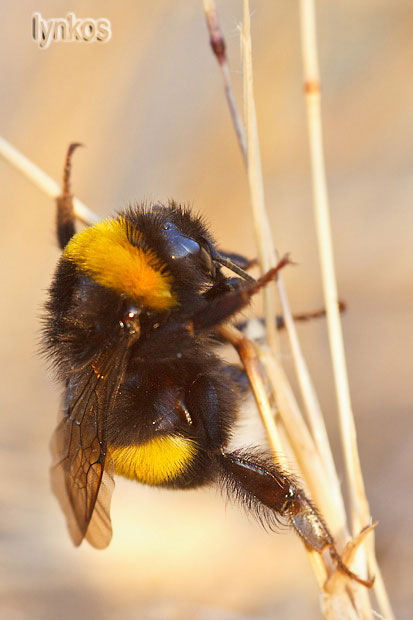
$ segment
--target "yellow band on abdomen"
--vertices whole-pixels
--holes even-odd
[[[114,463],[116,474],[150,485],[157,485],[172,480],[182,473],[191,462],[197,451],[195,441],[176,435],[157,437],[143,444],[120,447],[109,447]]]

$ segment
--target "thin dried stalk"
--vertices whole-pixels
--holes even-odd
[[[229,325],[224,325],[219,329],[220,335],[235,347],[239,354],[248,377],[267,435],[270,447],[279,464],[285,466],[284,451],[283,444],[276,423],[272,408],[269,403],[263,379],[259,367],[260,360],[253,342],[246,338],[243,333],[238,330],[234,327]]]
[[[255,207],[255,212],[263,224],[265,229],[261,234],[261,241],[264,252],[268,252],[268,256],[275,261],[276,255],[270,248],[271,243],[270,234],[265,240],[265,231],[269,231],[268,222],[265,212],[261,170],[254,103],[252,88],[252,63],[248,0],[244,0],[244,26],[241,34],[243,46],[244,70],[244,89],[245,117],[247,121],[248,173],[252,202]],[[345,533],[345,514],[341,495],[322,416],[308,372],[304,363],[304,368],[297,366],[301,388],[305,394],[304,399],[309,416],[311,426],[320,454],[327,466],[339,499],[337,506],[343,534]],[[355,584],[348,587],[352,592],[351,596],[337,597],[337,591],[329,592],[324,601],[324,610],[326,617],[343,617],[342,610],[347,609],[347,617],[355,617],[371,618],[371,613],[368,594]],[[298,352],[298,359],[303,359],[300,355],[298,340],[293,338],[290,339],[295,360]],[[322,582],[318,559],[314,567],[320,586]],[[286,325],[288,329],[289,317],[292,325],[292,316],[288,317],[288,303],[287,305]],[[279,278],[281,295],[285,295],[281,278]],[[331,505],[329,501],[321,504],[325,512],[325,505]],[[324,486],[317,483],[321,482],[316,480],[316,486]],[[349,607],[354,604],[351,613]],[[216,21],[216,10],[213,15]],[[251,162],[252,155],[256,160]],[[310,481],[312,469],[310,465]],[[312,495],[317,496],[317,491]],[[338,525],[337,520],[334,525]]]
[[[299,343],[283,280],[280,273],[277,284],[285,321],[301,391],[313,434],[330,480],[331,493],[336,504],[337,512],[344,513],[344,505],[320,407]],[[269,223],[263,202],[264,196],[258,142],[258,136],[253,93],[251,41],[248,10],[243,23],[245,32],[240,31],[244,55],[244,87],[245,115],[252,138],[250,142],[255,172],[252,176],[254,186],[252,204],[257,206],[253,211],[255,227],[258,231],[257,244],[268,258],[265,264],[272,266],[276,264],[278,257],[272,241]],[[221,68],[225,66],[227,74],[229,73],[225,50],[225,42],[219,23],[214,0],[204,0],[204,8],[212,47]],[[227,81],[224,88],[232,93],[227,97],[234,128],[246,163],[248,162],[245,133],[232,89],[231,83]],[[273,314],[272,297],[269,304],[265,303],[265,311],[268,341],[272,342],[274,351],[275,336],[273,328]]]
[[[214,0],[203,0],[204,10],[210,37],[211,46],[219,64],[223,75],[225,92],[234,128],[244,160],[247,169],[254,216],[255,234],[257,244],[258,256],[261,273],[264,273],[277,263],[276,258],[272,251],[273,245],[270,238],[270,228],[264,205],[263,187],[258,181],[261,175],[261,166],[259,156],[258,135],[257,131],[246,136],[243,123],[236,103],[232,87],[226,53],[226,44],[219,24],[216,7]],[[267,339],[274,352],[277,348],[278,339],[273,318],[276,313],[274,290],[272,286],[267,286],[264,292],[264,313],[266,320],[266,327]],[[255,118],[254,100],[249,99],[252,107],[246,110],[246,118],[249,117],[251,124]]]
[[[221,69],[224,85],[224,89],[234,128],[241,150],[245,165],[247,165],[247,151],[246,138],[241,116],[238,110],[232,86],[229,67],[226,52],[226,44],[219,24],[216,7],[214,0],[203,0],[204,11],[210,38],[210,43],[219,65]]]
[[[353,582],[349,582],[348,577],[333,568],[328,558],[322,556],[318,553],[305,547],[310,562],[318,584],[323,594],[323,610],[325,618],[329,620],[346,619],[351,618],[355,620],[370,620],[372,615],[363,611],[369,608],[368,592]],[[238,352],[249,377],[257,405],[261,408],[266,398],[263,394],[263,387],[257,390],[255,386],[263,385],[258,360],[266,364],[264,350],[251,342],[240,332],[232,326],[224,326],[219,329],[221,335],[231,342]],[[304,448],[296,453],[299,461],[304,461],[304,472],[311,472],[309,479],[314,488],[314,496],[328,503],[328,482],[321,466],[317,471],[316,464],[321,465],[320,459],[308,431],[305,427],[299,442]],[[357,540],[351,541],[343,553],[343,557],[350,563],[358,546],[367,534],[365,531]],[[292,446],[294,442],[294,423],[298,421],[286,406],[283,410],[283,420],[287,419],[288,434],[293,436]],[[303,454],[311,454],[313,451],[313,459],[303,459]],[[277,461],[280,462],[280,452],[276,452]],[[319,495],[324,489],[325,497]],[[283,383],[277,378],[278,386]],[[274,359],[269,352],[268,359]],[[276,444],[273,449],[279,450]],[[284,457],[281,464],[285,464]]]
[[[255,111],[253,103],[252,82],[252,64],[249,9],[248,0],[244,0],[244,21],[242,34],[244,69],[246,77],[245,81],[246,87],[244,91],[247,125],[248,169],[252,202],[262,201],[262,208],[265,209],[262,189],[253,185],[257,183],[262,187],[262,182],[259,155]],[[371,618],[369,595],[356,584],[349,584],[348,589],[352,596],[342,595],[342,590],[337,588],[329,592],[323,610],[327,617],[343,617],[343,610],[346,610],[345,614],[347,618],[356,607],[357,611],[356,617]],[[335,477],[334,467],[324,423],[315,394],[312,390],[308,391],[308,386],[312,387],[308,373],[304,373],[306,395],[312,397],[311,407],[308,411],[311,425],[315,431],[314,437],[320,449],[320,454],[323,458],[327,458],[327,462],[331,475]],[[314,567],[320,584],[320,574],[318,570],[320,564],[318,560]],[[251,160],[251,154],[257,158],[257,162],[255,166]],[[293,351],[298,344],[298,340],[293,343]],[[286,322],[288,328],[288,318]],[[250,142],[252,147],[250,151]],[[303,378],[302,374],[299,379]]]
[[[226,44],[219,23],[216,7],[214,0],[204,0],[204,9],[212,48],[223,74],[225,91],[235,132],[247,167],[260,265],[262,273],[277,263],[278,257],[272,240],[269,222],[264,202],[264,196],[253,90],[252,58],[249,19],[249,12],[244,19],[244,27],[245,33],[241,31],[243,47],[245,119],[247,123],[249,139],[247,143],[244,129],[232,88],[226,53]],[[282,276],[280,275],[277,284],[287,330],[303,398],[310,421],[311,427],[326,469],[329,475],[331,492],[337,507],[337,513],[344,513],[344,505],[327,435],[319,404],[299,343]],[[264,293],[264,312],[266,319],[267,340],[275,352],[277,340],[273,318],[275,313],[275,302],[271,288],[267,287]]]
[[[265,369],[272,391],[276,398],[280,417],[286,432],[301,474],[311,495],[317,506],[321,507],[324,515],[332,530],[335,539],[341,547],[348,538],[348,532],[344,510],[340,510],[341,496],[339,502],[332,498],[332,491],[329,478],[319,453],[302,415],[294,394],[283,369],[276,357],[265,347],[257,347],[258,355]]]
[[[287,293],[281,274],[276,281],[287,332],[300,389],[312,432],[321,457],[328,473],[334,499],[337,503],[338,510],[345,511],[338,479],[323,417],[317,396],[302,352],[288,300]],[[249,7],[249,0],[244,0],[244,20],[241,35],[245,81],[244,95],[247,114],[247,143],[252,144],[251,153],[248,157],[250,188],[254,217],[256,228],[262,227],[266,233],[268,254],[271,259],[269,263],[272,267],[272,261],[277,262],[278,258],[271,236],[270,228],[264,205],[263,181],[261,171],[253,90],[251,38]],[[254,204],[258,199],[262,202],[259,209],[254,209]],[[253,171],[250,175],[250,167]]]
[[[301,5],[301,26],[304,66],[305,86],[313,184],[313,201],[316,221],[324,294],[331,351],[340,418],[340,425],[350,497],[351,515],[354,533],[371,520],[370,512],[366,497],[357,448],[356,433],[351,404],[338,306],[338,298],[333,254],[322,137],[320,90],[315,31],[314,5],[312,0],[302,0]]]
[[[339,414],[340,429],[345,461],[347,482],[349,491],[353,536],[372,520],[363,479],[357,445],[356,432],[349,388],[338,302],[338,297],[335,273],[324,156],[322,131],[320,83],[317,48],[314,0],[300,0],[301,36],[303,58],[306,102],[313,185],[313,197],[325,303],[330,344]],[[376,576],[375,591],[383,614],[390,620],[393,615],[381,575],[375,558],[374,547],[374,536],[369,536],[367,545],[369,566]],[[366,566],[366,556],[363,564]],[[360,562],[358,569],[362,566]]]
[[[245,115],[248,127],[252,128],[249,146],[254,157],[253,170],[249,177],[253,184],[251,192],[258,251],[265,254],[262,265],[274,266],[278,258],[271,236],[269,223],[263,202],[264,197],[258,141],[258,137],[252,79],[252,61],[249,16],[248,10],[244,19],[245,36],[241,29],[241,39],[244,43],[244,89]],[[318,400],[302,354],[289,305],[285,287],[281,275],[277,282],[280,299],[301,391],[314,436],[330,477],[330,483],[338,510],[344,511],[340,488]],[[219,23],[214,0],[204,0],[204,9],[212,48],[224,75],[225,90],[233,124],[245,162],[248,167],[247,142],[242,122],[229,79],[229,71],[225,49],[225,42]],[[272,319],[274,310],[272,293],[268,286],[264,293],[267,339],[275,351],[276,337]],[[261,273],[266,269],[261,266]]]
[[[270,224],[265,204],[258,133],[254,99],[253,94],[253,82],[251,40],[249,36],[242,36],[244,99],[244,117],[246,126],[247,148],[247,171],[254,225],[260,266],[263,274],[277,264],[277,257],[272,240]],[[277,342],[274,318],[276,310],[273,286],[267,286],[264,292],[264,298],[265,302],[264,309],[266,321],[267,337],[269,344],[275,352]],[[245,19],[245,2],[244,4],[244,17]]]

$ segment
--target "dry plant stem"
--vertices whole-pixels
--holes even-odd
[[[340,584],[325,599],[331,612],[325,616],[332,619],[353,617],[347,613],[338,613],[337,608],[346,610],[350,603],[344,589],[348,587],[352,589],[352,595],[360,608],[360,600],[366,597],[359,585],[352,582],[350,586],[348,576],[335,567],[333,572],[330,558],[305,547],[307,554],[320,589],[324,591],[327,584]],[[266,363],[262,348],[255,345],[233,326],[222,326],[219,330],[221,335],[236,348],[249,378],[259,410],[266,426],[264,409],[269,408],[266,395],[264,390],[259,361]],[[304,452],[307,456],[312,453],[313,459],[306,458],[305,463],[305,472],[312,483],[318,480],[318,491],[314,493],[314,497],[320,498],[320,487],[324,488],[326,495],[325,499],[328,503],[328,483],[325,478],[322,468],[317,470],[316,465],[321,465],[319,457],[307,429],[304,429],[304,440],[300,435],[300,444],[307,444],[302,451],[293,446],[300,459]],[[346,557],[350,562],[355,548],[363,537],[367,535],[367,530],[355,541],[350,541],[345,550]],[[294,416],[284,412],[284,418],[291,418],[286,426],[294,427]],[[277,382],[279,387],[289,386],[282,376]],[[368,620],[371,616],[367,613],[360,615],[354,615],[355,618]],[[279,448],[276,444],[271,447],[276,450],[277,459],[279,462]],[[268,419],[270,423],[275,423],[270,411]],[[295,444],[293,431],[291,445]],[[273,359],[269,351],[268,358]],[[285,465],[284,458],[281,465]],[[327,580],[329,574],[333,576]],[[332,581],[336,575],[336,580]]]
[[[330,475],[330,483],[338,502],[338,509],[344,509],[337,476],[320,408],[299,344],[282,277],[281,275],[277,283],[293,356],[301,390],[313,433],[316,439],[319,450],[325,462],[325,466]],[[254,126],[255,131],[249,132],[253,138],[249,144],[258,154],[255,158],[255,174],[252,182],[258,181],[258,189],[250,190],[253,197],[253,206],[258,205],[253,211],[259,252],[264,255],[265,264],[272,266],[276,264],[278,258],[271,239],[269,223],[263,203],[264,197],[262,179],[260,171],[258,140],[252,84],[251,40],[249,22],[249,13],[247,8],[247,25],[241,33],[244,57],[244,85],[245,115],[248,127]],[[229,71],[225,51],[225,42],[219,24],[214,0],[204,0],[204,7],[212,48],[222,70],[229,76]],[[239,111],[236,105],[230,81],[224,77],[225,88],[235,131],[246,163],[248,160],[245,135]],[[265,297],[265,309],[267,336],[270,343],[275,351],[276,336],[272,321],[273,305],[272,291],[268,288],[264,293]],[[268,238],[264,240],[267,232]]]
[[[281,278],[279,278],[278,285],[287,326],[298,373],[313,432],[330,478],[330,484],[319,485],[323,469],[319,468],[319,476],[312,477],[312,496],[317,498],[327,515],[330,523],[334,524],[334,533],[342,543],[346,535],[345,514],[343,501],[320,409],[299,345],[287,298],[286,291]],[[267,255],[271,253],[272,241],[269,235],[265,244],[265,232],[270,230],[265,210],[260,165],[255,109],[252,88],[252,76],[251,43],[249,23],[249,12],[248,5],[244,4],[244,22],[243,43],[244,63],[246,115],[248,126],[253,126],[256,131],[250,132],[252,138],[249,142],[249,148],[255,158],[255,167],[249,177],[253,199],[253,204],[258,204],[257,215],[254,221],[258,223],[258,237],[261,242],[260,246]],[[213,2],[203,2],[210,36],[211,45],[221,67],[225,66],[228,73],[228,68],[225,54],[225,43],[218,23],[216,9]],[[245,153],[245,142],[242,138],[240,116],[232,95],[228,100],[235,130],[246,161],[251,161],[251,156],[247,157]],[[320,486],[325,489],[329,488],[329,495],[320,501]],[[273,251],[270,260],[276,261],[276,255]],[[301,458],[302,471],[305,471],[304,460]],[[274,441],[269,433],[269,440],[274,446]],[[231,86],[227,80],[226,89]],[[299,418],[302,420],[301,415],[297,408]],[[267,434],[270,429],[266,424]],[[296,450],[296,456],[301,452]]]
[[[365,539],[370,535],[378,524],[378,522],[376,522],[361,531],[357,537],[349,541],[342,552],[341,558],[345,565],[352,565],[359,547],[363,544]],[[326,585],[326,591],[333,591],[335,588],[335,584],[340,580],[346,579],[344,575],[337,570]]]
[[[379,565],[378,565],[376,556],[374,552],[374,539],[369,538],[368,547],[369,551],[368,555],[368,565],[370,574],[375,575],[374,591],[376,598],[385,620],[395,620],[395,617],[393,613],[381,571]],[[373,551],[370,551],[371,547]]]
[[[229,71],[225,49],[225,41],[220,28],[215,4],[213,0],[204,0],[204,9],[212,48],[223,73],[225,90],[233,124],[247,168],[250,185],[258,250],[262,274],[275,264],[278,258],[271,238],[269,222],[265,208],[258,140],[258,136],[253,93],[251,42],[249,22],[249,13],[247,10],[247,31],[243,37],[244,67],[245,116],[248,128],[253,128],[248,132],[249,138],[247,155],[247,143],[240,114],[236,104],[229,76]],[[344,511],[344,507],[332,456],[320,408],[299,344],[282,277],[279,277],[277,284],[294,359],[304,400],[313,432],[330,476],[330,484],[337,502],[338,509]],[[267,337],[272,349],[276,349],[276,334],[272,320],[275,310],[275,303],[272,290],[268,287],[264,293]],[[249,166],[248,161],[253,162]]]
[[[255,145],[251,139],[248,143],[241,117],[235,101],[226,54],[226,47],[224,38],[219,24],[216,7],[214,0],[203,0],[204,10],[212,49],[217,59],[223,75],[225,92],[234,128],[247,170],[251,189],[251,178],[260,174],[260,166],[257,130],[252,138],[256,141]],[[254,220],[255,229],[261,273],[264,273],[277,263],[275,256],[272,252],[272,243],[268,236],[269,224],[265,210],[262,184],[254,183],[253,211],[255,215]],[[264,312],[266,320],[266,329],[268,341],[273,350],[277,350],[277,334],[273,319],[276,313],[274,291],[272,286],[268,286],[264,291]],[[252,165],[247,164],[251,155],[253,160]],[[255,118],[255,109],[250,112]],[[247,109],[246,114],[250,113]],[[254,103],[252,98],[252,107]]]
[[[268,438],[271,449],[279,464],[283,467],[287,466],[282,442],[280,438],[273,413],[269,404],[259,366],[262,356],[257,354],[258,348],[241,332],[231,325],[224,325],[219,328],[220,335],[231,343],[237,351],[248,376],[253,392]],[[308,556],[320,588],[322,589],[327,580],[327,569],[322,556],[318,553],[305,547]],[[305,467],[316,462],[320,465],[319,459],[307,430],[301,418],[301,422],[304,426],[304,436],[307,441],[306,449],[300,451],[294,443],[295,436],[291,443],[295,456],[299,456],[302,461],[302,454],[313,454],[314,460],[304,459]],[[323,471],[319,468],[318,473],[323,477]],[[298,440],[302,445],[303,439],[300,435]]]
[[[47,195],[53,198],[55,198],[61,194],[61,186],[52,179],[6,140],[0,137],[0,155],[13,166],[19,170]],[[86,224],[92,224],[100,220],[89,208],[76,198],[73,199],[75,213],[77,218]]]
[[[331,487],[329,478],[321,458],[303,418],[292,389],[283,369],[276,358],[266,347],[257,347],[259,358],[264,367],[273,392],[276,396],[280,416],[285,429],[297,463],[302,476],[316,505],[320,507],[338,545],[342,547],[348,538],[348,533],[341,494],[335,497],[335,488]]]
[[[277,262],[278,258],[271,236],[270,227],[265,207],[258,138],[253,89],[252,60],[249,4],[248,0],[244,0],[243,28],[241,34],[243,57],[244,83],[244,97],[246,113],[248,153],[248,174],[255,226],[259,246],[264,254],[264,263],[268,268]],[[286,327],[289,339],[300,388],[312,432],[321,457],[328,473],[334,496],[338,502],[338,509],[345,511],[336,471],[321,409],[302,353],[289,304],[286,289],[281,275],[277,280],[277,285]],[[270,319],[270,315],[266,316],[267,323]],[[267,311],[272,312],[272,306]]]
[[[321,607],[325,620],[373,620],[373,616],[371,610],[367,612],[368,600],[368,593],[366,589],[362,592],[358,593],[358,598],[355,597],[353,589],[348,583],[345,588],[341,588],[333,593],[322,593],[321,600]]]
[[[204,10],[210,37],[210,44],[221,69],[226,97],[234,127],[244,160],[246,166],[247,164],[247,152],[246,139],[241,117],[238,110],[235,100],[226,53],[226,44],[219,24],[216,7],[214,0],[203,0]]]
[[[251,39],[249,35],[249,9],[248,2],[244,2],[244,26],[242,36],[244,90],[244,115],[246,127],[247,161],[247,172],[253,213],[253,217],[260,267],[263,274],[278,262],[271,236],[270,225],[265,206],[258,132],[253,91],[253,81]],[[268,286],[264,291],[264,311],[266,322],[267,341],[275,353],[277,347],[277,338],[274,318],[276,311],[275,299],[273,286]]]
[[[341,431],[350,496],[353,527],[353,535],[371,520],[370,513],[366,497],[357,448],[355,426],[352,412],[345,360],[342,334],[338,309],[338,299],[335,275],[324,159],[322,137],[320,90],[316,50],[314,5],[312,0],[301,0],[301,26],[305,76],[305,86],[313,181],[314,204],[327,318],[340,418]]]
[[[227,325],[221,327],[219,331],[223,337],[235,347],[239,354],[243,364],[253,391],[254,396],[267,434],[270,447],[274,455],[280,464],[285,466],[283,446],[278,431],[272,409],[268,401],[264,384],[259,368],[259,360],[253,343],[245,337],[242,333],[232,326]]]
[[[357,446],[356,432],[349,389],[338,303],[337,287],[335,273],[324,157],[322,134],[320,85],[316,36],[314,0],[300,0],[301,33],[307,114],[312,170],[314,206],[317,231],[330,345],[338,405],[341,434],[351,506],[351,515],[353,535],[371,521],[370,510],[366,495]],[[369,569],[376,574],[375,591],[382,611],[388,619],[394,618],[375,557],[374,548],[374,536],[370,536],[367,543]]]
[[[322,556],[317,552],[312,550],[306,549],[307,555],[317,582],[319,588],[322,591],[325,583],[327,582],[327,570]]]

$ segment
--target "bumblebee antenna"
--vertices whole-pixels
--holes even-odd
[[[228,257],[220,254],[209,240],[204,237],[202,239],[208,247],[212,260],[217,263],[227,268],[243,278],[243,279],[252,283],[256,283],[256,279],[251,276]]]
[[[226,267],[244,279],[250,282],[256,282],[256,279],[251,276],[245,271],[230,259],[221,255],[215,251],[212,255],[212,259],[216,262]]]

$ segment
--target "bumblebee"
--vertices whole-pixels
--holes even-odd
[[[43,342],[65,392],[60,419],[52,439],[51,484],[65,515],[73,544],[78,545],[85,539],[95,548],[106,548],[112,537],[110,506],[115,474],[146,484],[174,489],[186,489],[218,483],[271,527],[278,519],[285,519],[296,531],[308,547],[319,552],[328,547],[341,569],[354,577],[341,561],[327,526],[296,480],[256,448],[233,452],[228,448],[239,406],[239,393],[224,362],[217,356],[213,337],[218,325],[233,318],[277,273],[287,259],[256,281],[244,271],[249,264],[239,256],[222,253],[202,220],[176,202],[132,207],[77,233],[70,189],[70,160],[76,144],[69,147],[64,174],[63,193],[57,201],[57,238],[62,251],[46,303]],[[223,267],[228,267],[239,277],[225,277]]]

